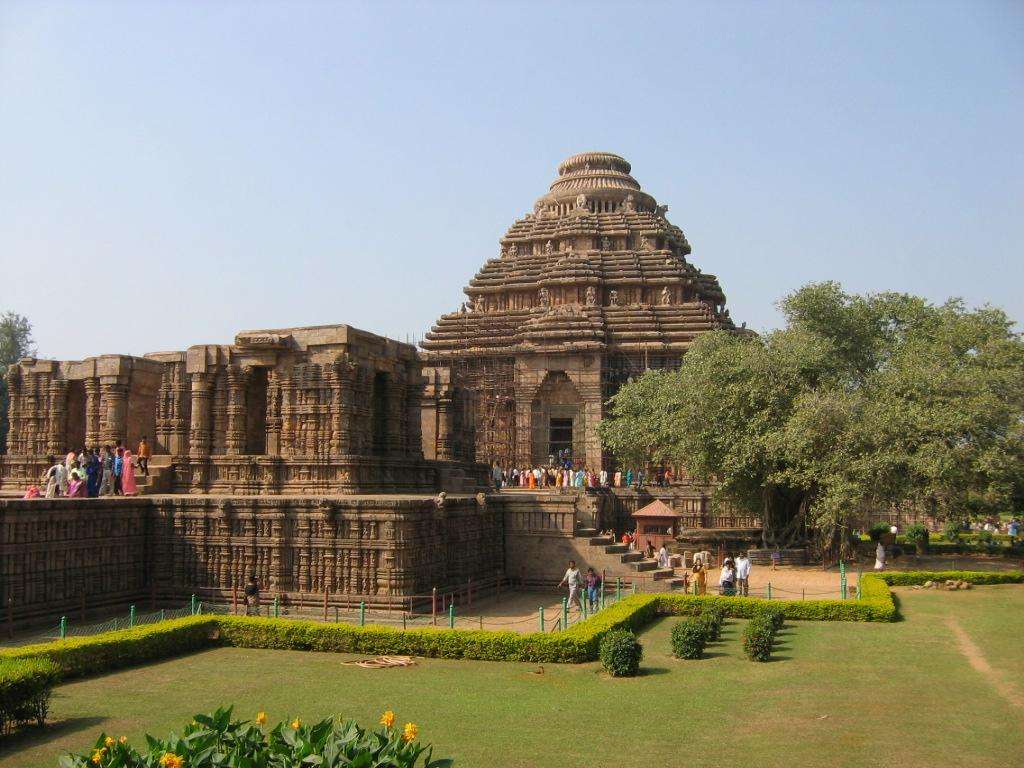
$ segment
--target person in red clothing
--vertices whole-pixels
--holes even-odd
[[[148,477],[148,461],[151,455],[151,450],[147,442],[146,436],[143,436],[138,446],[135,458],[138,466],[144,476]]]

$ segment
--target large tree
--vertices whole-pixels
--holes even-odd
[[[762,336],[715,332],[697,338],[678,371],[650,372],[623,387],[611,402],[610,416],[599,427],[604,444],[624,461],[646,460],[680,462],[696,477],[717,482],[716,501],[762,517],[765,545],[785,545],[813,534],[822,546],[847,539],[843,533],[851,513],[871,508],[901,506],[920,510],[940,518],[992,512],[1019,504],[1024,486],[1024,343],[1005,313],[989,307],[970,311],[957,299],[938,306],[906,294],[849,295],[835,283],[810,284],[780,301],[787,326]]]
[[[32,338],[32,326],[26,317],[10,312],[0,315],[0,454],[6,453],[6,445],[9,426],[7,418],[9,405],[9,394],[6,379],[8,366],[27,356],[36,353]]]

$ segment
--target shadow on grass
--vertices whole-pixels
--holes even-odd
[[[99,717],[76,717],[50,723],[42,727],[34,726],[28,727],[6,736],[0,742],[0,757],[4,757],[15,753],[25,748],[41,745],[62,736],[93,728],[103,722],[107,718]]]
[[[644,677],[668,674],[672,671],[665,667],[641,667],[636,677]]]

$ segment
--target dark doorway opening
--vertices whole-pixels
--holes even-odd
[[[266,453],[266,412],[267,400],[268,372],[266,368],[252,368],[247,384],[246,399],[246,441],[245,454],[261,455]]]
[[[571,455],[573,444],[573,419],[569,418],[559,418],[551,417],[549,427],[549,454],[553,456],[557,457],[564,451]]]
[[[64,447],[68,450],[79,451],[85,446],[86,432],[86,394],[83,380],[72,380],[68,382],[67,397],[66,443]]]

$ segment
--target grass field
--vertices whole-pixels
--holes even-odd
[[[538,665],[421,659],[412,668],[374,671],[342,666],[340,655],[281,651],[219,649],[62,686],[55,692],[51,726],[0,742],[0,768],[52,768],[63,751],[88,747],[100,730],[138,740],[147,731],[162,735],[184,724],[193,713],[233,702],[242,717],[264,708],[274,721],[296,714],[307,720],[338,712],[372,725],[387,707],[421,726],[421,739],[435,743],[437,756],[453,756],[460,768],[551,766],[570,768],[719,766],[954,766],[959,767],[1024,765],[1024,585],[1006,585],[953,593],[897,589],[906,620],[892,625],[827,622],[790,624],[780,635],[776,661],[759,665],[743,659],[739,637],[743,622],[731,620],[704,660],[682,662],[669,656],[668,633],[676,618],[662,619],[644,631],[645,659],[641,678],[612,680],[595,665]]]

